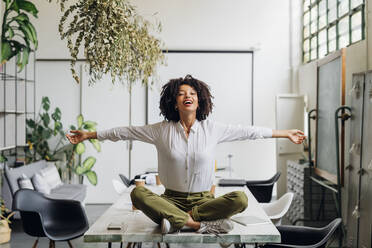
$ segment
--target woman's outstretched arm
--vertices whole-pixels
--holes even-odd
[[[80,130],[70,130],[71,134],[66,134],[66,136],[72,144],[76,144],[88,139],[108,140],[114,141],[125,140],[135,140],[142,141],[148,143],[154,144],[159,135],[160,130],[162,127],[162,123],[161,122],[153,124],[142,126],[128,126],[118,127],[100,131],[94,132],[88,132]]]

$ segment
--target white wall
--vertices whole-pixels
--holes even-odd
[[[300,15],[290,11],[290,0],[281,1],[269,0],[265,1],[243,0],[230,1],[224,0],[161,0],[153,1],[137,0],[133,2],[145,17],[152,18],[152,14],[157,12],[157,18],[163,23],[163,31],[160,35],[167,49],[204,49],[255,50],[254,87],[255,98],[254,107],[254,124],[275,128],[275,95],[282,93],[289,93],[293,87],[289,78],[296,78],[296,74],[289,65],[293,65],[296,70],[296,61],[300,60],[298,49],[301,37],[298,33],[300,22]],[[60,13],[56,3],[41,2],[37,3],[39,10],[39,18],[35,23],[38,31],[39,43],[38,58],[69,58],[64,41],[60,41],[57,30]],[[270,140],[251,142],[249,156],[236,159],[232,162],[238,166],[235,171],[249,179],[269,178],[275,173],[276,163],[275,140]],[[100,184],[97,188],[98,192],[112,191],[111,181],[112,175],[103,169],[99,174]],[[95,189],[89,187],[88,196],[88,202],[112,202],[116,198],[111,194],[95,194]],[[144,104],[140,103],[133,108],[133,124],[144,124]],[[38,70],[39,89],[43,92],[47,92],[45,88],[41,89],[44,85],[53,84],[50,79],[48,70]],[[67,84],[73,84],[70,74],[67,72],[58,79],[68,88],[75,87]],[[139,96],[136,101],[143,96],[143,88],[136,88],[134,94]],[[65,97],[68,93],[61,90],[58,94]],[[62,107],[62,113],[70,112],[70,109]],[[112,109],[111,113],[116,114],[120,109]],[[252,166],[244,166],[248,160]],[[290,28],[295,30],[290,37]],[[127,166],[126,160],[121,166]],[[121,115],[127,114],[120,110]],[[292,25],[289,19],[294,19]],[[105,166],[104,163],[96,166]],[[291,44],[294,52],[290,50]]]

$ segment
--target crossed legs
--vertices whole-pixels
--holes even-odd
[[[159,196],[148,189],[144,187],[135,187],[131,193],[132,204],[156,223],[160,224],[163,218],[167,219],[174,229],[180,229],[185,226],[191,227],[197,231],[200,227],[200,221],[207,221],[228,218],[236,214],[245,210],[248,204],[248,199],[244,192],[240,191],[235,191],[216,198],[212,194],[208,192],[185,194],[187,193],[180,193],[176,196],[168,195],[163,195]]]

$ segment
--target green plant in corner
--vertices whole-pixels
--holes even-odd
[[[69,168],[71,168],[73,172],[80,176],[80,183],[82,183],[85,175],[88,180],[92,185],[96,185],[98,180],[96,172],[92,170],[93,167],[96,162],[96,158],[92,156],[88,156],[83,162],[82,159],[82,154],[86,152],[86,147],[85,142],[78,143],[80,144],[73,145],[72,149],[66,151],[67,164]],[[70,129],[73,130],[82,130],[91,132],[96,131],[96,127],[97,123],[89,120],[85,121],[83,115],[79,115],[77,118],[77,128],[71,124]],[[96,139],[90,139],[89,141],[97,152],[101,152],[101,147],[100,142]]]
[[[31,162],[36,161],[43,159],[48,160],[56,160],[63,148],[64,142],[66,140],[61,121],[61,110],[57,107],[52,114],[49,114],[50,105],[50,101],[48,97],[43,97],[42,100],[40,109],[36,120],[30,119],[26,119],[27,129],[26,138],[29,149],[26,150],[26,154],[27,162]],[[51,138],[56,138],[57,142],[53,149],[50,146],[48,140],[53,139]]]
[[[38,10],[32,2],[25,0],[2,0],[5,4],[4,16],[3,17],[1,35],[1,57],[0,62],[2,64],[9,60],[16,55],[17,64],[20,72],[28,62],[29,55],[32,50],[32,44],[35,50],[38,48],[38,43],[36,31],[34,27],[31,23],[28,14],[30,14],[37,18]]]

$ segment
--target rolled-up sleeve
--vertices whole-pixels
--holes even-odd
[[[97,139],[101,141],[104,140],[116,141],[121,140],[136,140],[148,143],[154,144],[158,137],[159,137],[159,133],[161,128],[161,122],[159,123],[142,126],[136,126],[120,127],[112,128],[107,130],[97,131]]]
[[[233,125],[228,125],[220,123],[215,123],[215,130],[217,138],[217,143],[229,142],[232,141],[240,140],[253,139],[251,140],[257,139],[272,138],[272,129],[264,127],[251,126]]]

